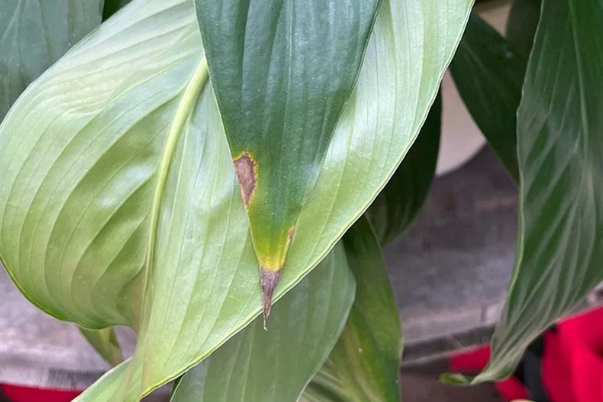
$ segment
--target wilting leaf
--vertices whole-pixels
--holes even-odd
[[[336,125],[357,77],[380,0],[313,0],[301,2],[290,0],[195,0],[212,82],[222,117],[241,191],[248,213],[253,242],[260,266],[265,317],[269,314],[272,294],[280,276],[302,207],[315,184]]]
[[[385,244],[393,240],[407,228],[419,212],[429,192],[435,173],[440,141],[441,125],[441,99],[439,95],[433,104],[425,122],[414,144],[386,186],[375,200],[367,211],[367,215],[381,244]]]
[[[123,360],[121,349],[117,337],[113,328],[109,327],[101,330],[91,330],[83,328],[79,328],[82,334],[102,357],[110,364],[114,366],[120,364]]]
[[[320,400],[350,402],[400,402],[399,372],[402,349],[402,338],[398,311],[378,242],[367,219],[362,217],[343,237],[349,264],[354,274],[357,285],[356,297],[345,328],[328,361],[310,384],[304,393],[304,399],[308,401]]]
[[[139,341],[134,356],[101,379],[99,383],[79,397],[79,401],[135,401],[198,364],[262,312],[256,258],[228,144],[211,85],[205,85],[203,49],[192,2],[185,0],[135,0],[103,25],[27,89],[0,130],[0,255],[16,284],[30,300],[53,315],[93,330],[123,324],[135,328]],[[340,117],[314,189],[303,208],[275,299],[281,297],[317,265],[381,190],[412,144],[435,96],[442,75],[460,37],[472,2],[468,0],[450,0],[446,3],[427,0],[387,1],[381,6],[355,88]]]
[[[132,0],[105,0],[104,4],[103,13],[103,20],[105,20],[109,18],[119,10],[122,8]]]
[[[274,306],[270,321],[269,331],[264,331],[262,319],[258,318],[199,365],[187,372],[175,388],[171,402],[296,402],[305,386],[328,356],[344,326],[354,298],[354,279],[347,262],[343,245],[338,245],[306,278]]]
[[[101,23],[102,0],[0,0],[0,122],[24,89],[84,36]]]
[[[520,195],[520,231],[515,269],[507,302],[492,340],[492,357],[488,367],[475,381],[487,381],[506,377],[512,373],[528,344],[553,322],[573,309],[593,287],[603,280],[603,202],[602,165],[603,100],[599,95],[603,90],[603,5],[598,0],[544,0],[543,11],[529,63],[518,115],[518,145],[521,180]]]
[[[469,20],[466,30],[450,67],[451,72],[457,88],[472,117],[501,161],[515,181],[519,181],[517,156],[516,115],[521,99],[521,90],[526,70],[527,60],[520,56],[511,48],[500,34],[474,13]]]
[[[534,38],[540,17],[541,8],[542,4],[542,0],[514,0],[512,4],[506,26],[506,37],[509,42],[526,60],[529,56],[534,42]]]

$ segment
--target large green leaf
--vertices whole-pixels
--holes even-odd
[[[248,213],[252,238],[260,267],[265,317],[269,314],[273,291],[279,279],[302,207],[315,184],[337,123],[357,77],[380,0],[313,0],[301,2],[290,0],[195,0],[212,82],[222,117],[241,191]]]
[[[440,141],[441,125],[441,98],[439,95],[433,104],[425,122],[414,144],[386,186],[368,209],[367,215],[381,244],[385,244],[395,239],[407,228],[419,212],[428,194],[435,175]]]
[[[4,117],[10,107],[27,86],[57,60],[72,46],[93,29],[100,24],[103,0],[0,0],[0,122]]]
[[[348,266],[343,245],[338,245],[321,263],[318,267],[275,305],[271,316],[269,332],[264,330],[262,321],[258,318],[199,365],[187,372],[175,389],[171,402],[296,402],[306,385],[328,356],[344,326],[354,298],[354,278]]]
[[[523,96],[518,115],[518,145],[521,180],[520,195],[520,231],[515,269],[506,305],[492,340],[492,356],[489,366],[475,381],[484,381],[503,378],[511,374],[528,344],[542,331],[563,315],[571,311],[593,287],[603,280],[603,183],[603,142],[603,100],[599,95],[603,90],[603,4],[600,0],[544,0],[542,16],[536,35],[523,90]]]
[[[528,59],[534,42],[534,38],[540,17],[540,13],[542,4],[542,0],[514,0],[510,10],[506,26],[506,37],[510,44],[523,56]]]
[[[105,23],[25,91],[0,129],[0,255],[14,282],[32,302],[53,315],[93,330],[123,324],[135,328],[139,341],[133,358],[110,372],[91,389],[80,396],[79,401],[135,401],[202,361],[262,312],[257,265],[247,219],[223,126],[210,84],[206,86],[203,50],[192,3],[187,0],[136,0]],[[276,299],[289,290],[318,264],[381,190],[414,141],[438,89],[439,82],[459,40],[471,6],[470,0],[451,0],[447,3],[424,0],[385,1],[380,9],[356,86],[341,114],[315,186],[300,215]]]
[[[470,19],[460,45],[450,66],[450,70],[460,95],[476,123],[499,158],[515,181],[519,181],[516,132],[516,114],[521,98],[521,91],[526,69],[527,61],[513,50],[499,33],[474,13]]]
[[[320,400],[328,394],[338,395],[336,400],[342,400],[348,402],[396,402],[400,400],[399,370],[402,351],[402,340],[400,322],[396,304],[378,241],[367,219],[362,217],[344,236],[344,242],[349,264],[355,276],[357,285],[356,297],[346,326],[338,342],[331,353],[329,361],[308,387],[304,395],[305,400]]]

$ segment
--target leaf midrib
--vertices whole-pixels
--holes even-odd
[[[143,311],[141,317],[144,317],[144,311],[149,279],[156,245],[160,211],[167,182],[169,171],[173,161],[175,152],[185,125],[197,102],[208,79],[208,72],[207,59],[203,57],[188,82],[176,111],[175,115],[163,148],[158,169],[154,194],[151,209],[151,220],[149,233],[147,253],[144,266],[143,297],[142,307]]]

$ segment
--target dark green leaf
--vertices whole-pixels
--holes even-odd
[[[254,247],[260,263],[265,316],[269,315],[272,293],[284,264],[302,207],[314,187],[338,120],[355,84],[380,0],[310,0],[302,2],[291,0],[195,0],[199,21],[212,81],[241,189],[243,200],[247,208]]]
[[[439,94],[434,102],[417,139],[388,183],[367,211],[367,215],[381,244],[385,244],[393,240],[407,228],[419,212],[427,196],[435,174],[440,141],[441,125],[441,98]]]
[[[109,18],[127,4],[132,0],[105,0],[103,12],[103,20],[105,20]]]
[[[338,342],[331,353],[329,361],[309,386],[303,397],[307,400],[320,400],[319,395],[329,395],[345,402],[398,402],[400,398],[399,370],[402,351],[402,337],[398,311],[378,241],[367,219],[363,217],[344,235],[344,243],[349,264],[354,274],[357,285],[356,297],[345,328]]]
[[[542,17],[536,35],[523,90],[523,96],[518,115],[518,145],[521,180],[520,195],[520,227],[516,264],[506,305],[492,340],[492,357],[488,367],[475,381],[489,381],[511,375],[528,344],[553,322],[576,307],[593,287],[603,280],[603,158],[603,96],[603,20],[603,3],[599,0],[544,0]]]
[[[122,362],[123,358],[121,350],[114,328],[111,327],[99,330],[92,330],[79,327],[79,329],[82,334],[106,361],[113,366],[116,366]]]
[[[511,7],[506,27],[506,37],[509,42],[526,60],[529,56],[534,42],[534,38],[540,17],[542,0],[515,0]]]
[[[102,0],[0,0],[0,122],[23,90],[84,36],[101,23]]]
[[[215,352],[206,360],[185,374],[173,393],[172,402],[296,402],[308,382],[326,359],[342,331],[354,298],[354,278],[348,266],[344,247],[340,244],[298,285],[274,306],[268,331],[264,331],[262,319],[257,319]]]
[[[519,175],[517,163],[516,114],[521,98],[521,92],[527,61],[510,48],[504,38],[477,15],[472,14],[463,37],[450,67],[451,72],[457,88],[472,117],[514,180],[519,181]]]

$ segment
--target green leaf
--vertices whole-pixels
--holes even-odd
[[[591,289],[603,280],[603,246],[603,187],[600,179],[603,175],[601,136],[603,128],[603,101],[599,95],[603,90],[603,3],[597,0],[544,0],[543,11],[529,63],[518,115],[518,147],[521,178],[519,236],[516,264],[506,304],[492,340],[492,356],[488,368],[476,378],[476,382],[498,379],[511,375],[527,345],[553,322],[576,307]]]
[[[476,14],[472,14],[460,45],[450,66],[450,70],[460,95],[474,120],[499,158],[515,181],[519,182],[519,175],[517,158],[516,115],[521,99],[521,91],[526,69],[527,61],[510,47],[502,36]]]
[[[305,400],[315,400],[327,390],[347,402],[400,402],[400,360],[402,352],[402,342],[401,327],[396,303],[378,241],[367,219],[362,217],[344,236],[344,243],[349,264],[354,274],[357,283],[356,298],[352,307],[346,326],[325,367],[304,393]]]
[[[386,186],[375,200],[367,211],[367,215],[381,244],[389,243],[401,234],[410,224],[418,214],[426,199],[435,175],[440,141],[441,125],[441,97],[438,95],[414,144]]]
[[[349,402],[353,401],[350,394],[346,389],[342,380],[337,373],[337,370],[332,359],[328,359],[305,389],[300,399],[300,402]]]
[[[105,20],[109,18],[126,5],[132,0],[105,0],[104,2],[103,15],[103,20]]]
[[[306,278],[274,306],[268,331],[264,330],[262,320],[258,318],[199,365],[187,372],[175,389],[171,402],[241,402],[296,402],[306,385],[328,356],[344,326],[354,298],[354,278],[348,266],[343,245],[338,245]]]
[[[540,16],[542,0],[514,0],[510,10],[506,26],[506,37],[509,43],[525,58],[529,58]]]
[[[0,122],[4,118],[10,107],[26,87],[83,37],[100,24],[101,16],[102,0],[0,0]]]
[[[116,366],[122,362],[123,358],[120,346],[113,327],[97,330],[91,330],[79,327],[79,329],[82,334],[102,357],[112,366]]]
[[[203,49],[192,2],[185,0],[135,0],[88,37],[27,89],[0,128],[0,252],[3,263],[19,288],[31,301],[54,316],[93,330],[124,324],[136,329],[139,343],[133,356],[79,397],[78,401],[135,401],[201,362],[262,312],[256,257],[230,151],[211,85],[205,85]],[[459,40],[471,6],[470,0],[449,0],[448,4],[429,0],[385,1],[380,7],[356,86],[340,116],[315,187],[302,210],[275,301],[307,275],[325,256],[379,193],[414,141],[438,89],[440,80]]]
[[[338,120],[355,84],[380,0],[364,0],[336,1],[314,0],[302,2],[291,0],[256,1],[248,0],[195,0],[213,86],[221,113],[244,203],[247,208],[253,242],[260,267],[265,318],[269,315],[273,291],[279,279],[302,207],[314,187]]]

